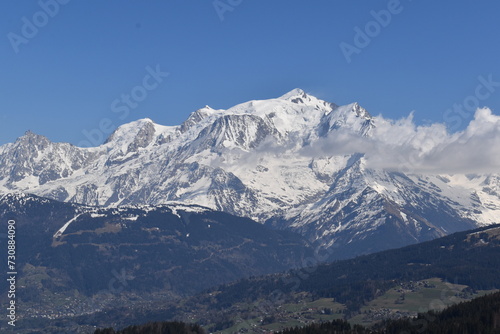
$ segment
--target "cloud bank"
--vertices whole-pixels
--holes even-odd
[[[386,119],[381,116],[374,117],[375,125],[368,137],[362,137],[346,128],[331,132],[328,137],[320,139],[307,148],[303,149],[302,153],[309,156],[342,155],[357,153],[365,154],[367,168],[391,170],[412,173],[446,174],[463,173],[500,173],[500,116],[494,115],[489,108],[477,109],[473,119],[465,130],[457,133],[448,133],[445,124],[435,124],[424,126],[416,126],[413,120],[413,113],[407,117],[397,121]]]

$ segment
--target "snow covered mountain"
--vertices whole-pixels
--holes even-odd
[[[338,258],[374,251],[430,239],[456,231],[498,222],[500,217],[500,179],[498,174],[432,174],[393,168],[375,168],[367,158],[366,152],[357,153],[352,145],[363,140],[381,141],[381,130],[397,126],[379,116],[373,117],[357,103],[341,106],[320,100],[297,88],[279,98],[242,103],[226,110],[215,110],[207,106],[192,113],[184,123],[178,126],[161,126],[148,119],[142,119],[120,127],[99,147],[83,148],[64,143],[52,143],[45,137],[28,132],[15,142],[0,147],[0,193],[26,192],[61,201],[103,206],[138,204],[158,205],[173,201],[200,205],[253,219],[280,228],[298,231],[310,239],[335,250]],[[393,141],[405,141],[403,137]]]

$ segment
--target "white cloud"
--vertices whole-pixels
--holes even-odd
[[[500,173],[500,116],[493,115],[490,109],[484,108],[476,111],[474,118],[464,131],[452,134],[448,133],[444,124],[435,124],[424,126],[415,126],[412,113],[407,117],[397,121],[389,120],[379,116],[375,117],[375,126],[368,137],[363,137],[346,129],[332,131],[327,138],[320,139],[301,152],[307,155],[318,156],[363,153],[365,157],[367,168],[395,170],[407,172],[440,174],[441,173]]]

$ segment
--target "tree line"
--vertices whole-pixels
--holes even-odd
[[[500,292],[477,298],[471,301],[453,305],[440,312],[431,311],[418,314],[417,318],[406,318],[395,320],[386,320],[370,329],[360,325],[352,325],[343,319],[326,322],[312,324],[302,327],[288,328],[274,334],[402,334],[418,334],[422,333],[435,334],[500,334]],[[187,324],[180,322],[155,322],[137,326],[131,326],[118,331],[110,328],[96,330],[93,334],[205,334],[204,329],[195,324]]]

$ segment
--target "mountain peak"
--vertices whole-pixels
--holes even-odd
[[[139,119],[133,122],[130,123],[136,123],[138,125],[151,124],[155,124],[155,122],[149,118],[141,118],[143,119]]]
[[[484,177],[445,180],[439,176],[396,173],[367,165],[368,158],[380,164],[379,150],[384,157],[390,147],[393,124],[371,115],[357,103],[339,106],[307,94],[301,89],[295,89],[278,98],[247,101],[225,110],[206,107],[196,110],[182,125],[161,126],[146,118],[119,126],[105,145],[89,150],[51,142],[29,131],[14,144],[0,147],[0,192],[25,191],[55,199],[92,205],[116,206],[127,204],[160,204],[170,201],[198,204],[266,222],[275,217],[277,226],[287,226],[327,246],[337,242],[337,234],[342,231],[347,245],[361,228],[370,231],[386,224],[413,226],[407,239],[415,241],[420,230],[427,231],[428,221],[449,231],[476,221],[485,224],[497,221],[500,213],[500,179],[492,178],[483,185]],[[364,157],[356,156],[356,152],[367,153]],[[421,232],[428,236],[435,232]]]
[[[16,141],[16,143],[23,145],[33,145],[43,147],[47,146],[50,142],[48,138],[44,136],[35,133],[30,130],[27,130],[23,136],[19,137]]]
[[[356,114],[359,117],[366,119],[371,119],[373,118],[369,112],[367,110],[360,106],[358,102],[351,103],[352,109]]]
[[[143,118],[129,123],[124,124],[118,127],[108,138],[105,142],[105,144],[112,142],[123,144],[128,143],[134,140],[138,134],[145,131],[151,134],[149,136],[150,138],[155,132],[154,122],[148,118]]]
[[[299,88],[295,88],[277,99],[291,102],[300,105],[307,105],[312,106],[318,108],[324,108],[328,109],[327,113],[338,107],[336,104],[324,101],[312,95],[307,94],[306,92]]]
[[[219,114],[224,111],[222,110],[217,110],[207,105],[206,106],[195,111],[191,113],[189,117],[181,124],[180,129],[181,132],[184,132],[194,125],[199,123],[203,120],[212,115],[217,115],[219,112]]]
[[[44,137],[44,136],[37,134],[34,132],[30,130],[27,130],[21,138],[24,137],[29,138],[33,138]]]
[[[304,98],[308,96],[307,95],[303,90],[299,88],[296,88],[292,90],[278,98],[284,100],[289,100],[293,98],[302,97]]]

